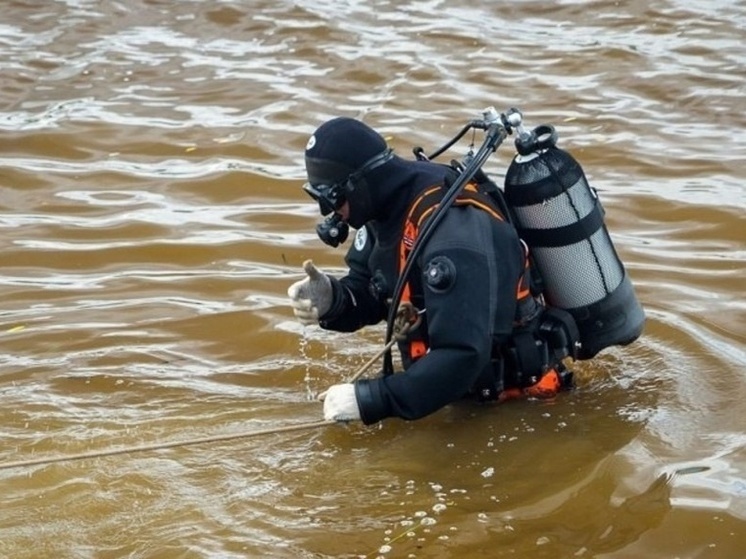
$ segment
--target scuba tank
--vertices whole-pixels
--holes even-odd
[[[518,133],[515,143],[518,153],[512,161],[505,176],[504,197],[519,235],[530,248],[534,266],[543,283],[543,295],[548,306],[563,309],[571,314],[577,325],[580,343],[576,353],[576,359],[589,359],[608,346],[630,344],[641,334],[645,320],[644,312],[637,299],[629,277],[615,250],[604,222],[604,212],[595,190],[590,188],[581,166],[570,154],[556,146],[558,135],[551,125],[540,126],[529,132],[522,127],[520,113],[513,113],[510,122]]]

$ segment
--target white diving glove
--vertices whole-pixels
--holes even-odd
[[[319,316],[323,316],[331,307],[333,297],[331,280],[327,275],[319,271],[314,265],[312,260],[306,260],[303,264],[303,268],[308,277],[293,284],[289,287],[287,293],[291,300],[291,306],[296,317],[303,325],[318,324]]]
[[[355,393],[354,385],[349,383],[332,385],[325,394],[323,410],[324,414],[324,419],[328,421],[342,421],[361,420],[360,412]]]

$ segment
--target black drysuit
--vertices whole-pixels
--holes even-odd
[[[422,251],[411,274],[412,301],[418,309],[425,309],[423,323],[415,334],[426,339],[429,351],[412,363],[408,357],[406,342],[402,344],[405,372],[355,382],[355,389],[363,423],[370,424],[388,417],[415,419],[425,416],[466,395],[480,378],[491,373],[493,348],[509,338],[515,317],[517,285],[524,270],[524,252],[514,227],[473,206],[450,207]],[[345,259],[350,273],[341,279],[332,279],[334,297],[331,309],[319,320],[322,328],[348,332],[385,320],[388,313],[386,300],[391,298],[398,277],[399,251],[407,210],[417,196],[426,188],[443,184],[450,170],[442,165],[397,158],[368,179],[374,205],[371,219],[358,231]],[[422,274],[434,259],[448,263],[452,272],[445,285],[430,286]]]

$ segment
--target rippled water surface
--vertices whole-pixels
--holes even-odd
[[[0,240],[0,556],[11,558],[374,558],[590,557],[739,559],[746,556],[746,219],[746,3],[734,0],[452,2],[87,0],[8,0],[0,20]],[[335,426],[7,469],[8,464],[245,433],[319,421],[322,413],[314,394],[354,373],[381,348],[384,333],[379,326],[343,336],[295,325],[284,294],[309,256],[331,273],[343,274],[342,252],[324,246],[314,234],[315,208],[302,193],[304,142],[318,123],[337,114],[359,117],[380,130],[402,156],[418,145],[434,150],[487,107],[520,107],[528,124],[553,123],[602,196],[609,228],[649,317],[641,340],[575,366],[580,387],[549,404],[522,402],[495,408],[459,403],[418,422],[387,421],[377,427]],[[499,180],[514,152],[507,141],[486,165]],[[449,155],[463,157],[468,141]]]

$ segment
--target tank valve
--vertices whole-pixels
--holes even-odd
[[[523,126],[523,117],[521,111],[516,108],[510,108],[505,114],[505,122],[510,128],[515,130],[519,138],[527,139],[531,134]]]
[[[552,125],[541,125],[530,131],[523,126],[523,121],[521,112],[517,109],[511,109],[506,115],[506,121],[517,133],[515,144],[518,153],[525,156],[534,153],[557,146],[558,135],[555,129]]]

